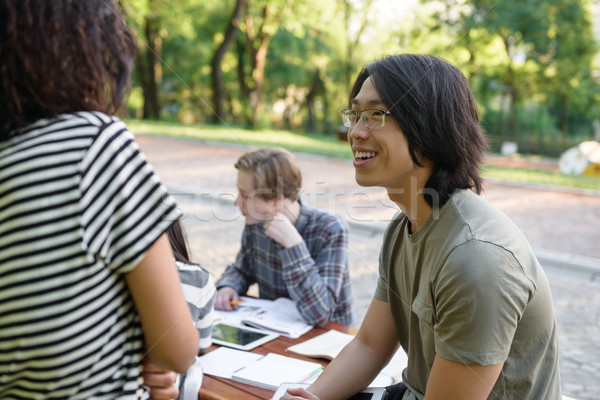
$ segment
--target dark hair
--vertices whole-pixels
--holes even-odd
[[[0,2],[0,140],[7,138],[10,132],[44,118],[50,118],[62,113],[82,111],[99,111],[107,113],[116,113],[129,86],[132,64],[136,46],[134,36],[125,24],[114,0],[59,0],[47,1],[25,0],[5,0]]]
[[[181,262],[191,264],[186,237],[181,224],[179,220],[176,220],[169,228],[167,231],[168,237],[176,260]]]
[[[386,57],[365,66],[358,76],[350,93],[349,105],[359,92],[365,80],[370,77],[383,102],[399,125],[407,139],[411,158],[416,165],[423,166],[421,159],[430,160],[434,165],[433,173],[426,183],[424,193],[425,199],[431,207],[442,207],[457,189],[473,189],[477,194],[481,192],[483,180],[480,174],[480,168],[484,160],[484,151],[488,150],[489,146],[483,130],[479,123],[475,100],[467,80],[460,70],[437,57],[429,55],[403,54]]]
[[[236,169],[253,173],[254,187],[258,196],[266,200],[270,200],[275,198],[282,193],[284,197],[293,201],[297,200],[299,197],[302,181],[301,171],[297,161],[293,154],[282,148],[272,147],[274,148],[264,148],[246,153],[240,157],[234,165]]]

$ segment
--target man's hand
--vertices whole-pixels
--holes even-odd
[[[143,374],[144,384],[150,388],[150,400],[168,400],[177,398],[179,395],[179,390],[177,386],[175,386],[175,382],[177,375],[175,372],[161,369],[157,367],[148,361],[144,361],[143,366]]]
[[[287,393],[295,397],[285,396],[280,399],[281,400],[319,400],[319,399],[316,395],[312,394],[304,389],[302,388],[289,388],[291,389],[287,389]]]
[[[216,298],[215,297],[214,307],[216,310],[231,311],[237,308],[237,305],[232,305],[231,302],[234,301],[238,301],[240,298],[237,292],[233,288],[225,286],[218,290]]]
[[[283,247],[288,248],[292,247],[302,242],[303,238],[299,233],[296,228],[286,216],[282,213],[278,213],[269,217],[264,224],[265,234],[282,245]]]

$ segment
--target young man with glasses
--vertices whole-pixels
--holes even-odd
[[[355,179],[362,186],[382,186],[402,211],[391,222],[386,232],[380,258],[380,276],[374,298],[357,335],[308,390],[288,390],[297,399],[346,399],[365,388],[401,345],[408,355],[408,366],[403,373],[403,382],[389,388],[389,399],[560,399],[557,329],[548,282],[525,237],[507,217],[479,196],[483,183],[479,171],[488,145],[478,121],[475,101],[466,78],[458,69],[436,57],[408,54],[387,57],[365,67],[359,74],[350,95],[350,109],[342,111],[354,155]]]
[[[352,312],[353,302],[348,262],[348,226],[342,218],[310,207],[300,200],[301,172],[296,159],[289,151],[279,148],[266,148],[243,154],[234,165],[238,171],[237,184],[239,194],[235,202],[245,218],[246,225],[243,233],[241,248],[234,263],[230,264],[217,283],[218,292],[215,302],[215,309],[229,311],[235,308],[240,294],[244,294],[252,283],[258,283],[260,298],[273,300],[279,297],[290,298],[295,301],[299,312],[307,323],[320,326],[332,320],[347,325],[352,324]]]

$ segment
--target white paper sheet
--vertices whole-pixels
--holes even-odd
[[[264,355],[224,347],[220,347],[200,357],[204,373],[205,374],[231,379],[234,372],[257,360]]]

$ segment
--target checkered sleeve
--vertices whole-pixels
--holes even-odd
[[[282,261],[283,277],[291,298],[297,303],[298,310],[306,322],[319,326],[330,321],[339,302],[344,280],[348,278],[348,229],[347,224],[340,218],[329,215],[326,221],[320,222],[318,226],[311,229],[311,235],[304,237],[305,241],[295,246],[279,251]],[[312,249],[312,255],[308,248]]]

